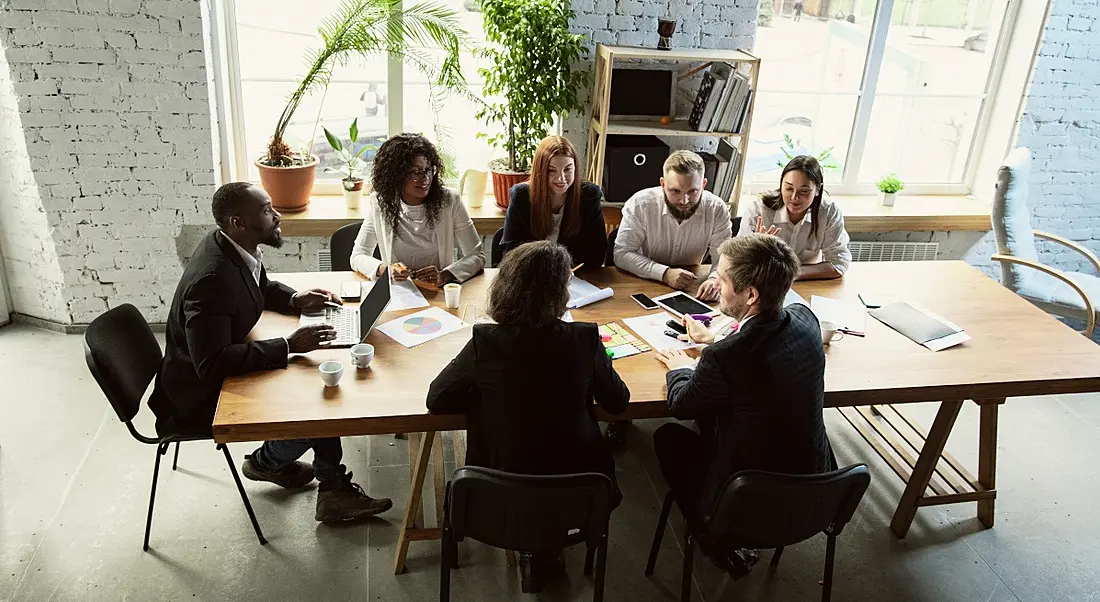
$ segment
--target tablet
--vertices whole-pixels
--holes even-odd
[[[653,301],[679,317],[689,314],[710,314],[715,313],[713,309],[695,298],[688,295],[682,292],[675,292],[653,298]]]

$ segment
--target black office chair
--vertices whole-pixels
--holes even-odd
[[[605,257],[604,266],[615,266],[614,259],[614,247],[619,227],[615,227],[608,235],[608,243]]]
[[[504,230],[503,228],[499,228],[495,233],[492,239],[490,250],[490,255],[489,262],[491,267],[498,267],[503,258],[503,249],[501,244]]]
[[[457,469],[447,486],[441,546],[440,601],[447,602],[450,598],[450,570],[458,567],[458,543],[469,537],[494,547],[530,553],[557,553],[566,547],[584,542],[587,548],[584,574],[591,575],[595,551],[595,576],[593,601],[600,602],[603,596],[612,483],[607,476],[597,473],[540,476],[512,474],[485,468],[469,466]]]
[[[151,524],[161,456],[165,454],[172,443],[176,444],[172,469],[176,469],[180,442],[188,441],[213,440],[208,435],[172,435],[156,438],[147,437],[138,432],[132,422],[139,410],[143,395],[157,373],[162,357],[160,346],[141,313],[131,304],[123,304],[102,314],[89,324],[85,336],[85,356],[88,368],[121,421],[125,423],[132,436],[140,442],[157,446],[143,550],[148,550]],[[261,545],[266,543],[229,451],[225,444],[218,444],[216,448],[222,451]]]
[[[830,601],[836,538],[853,515],[870,482],[870,476],[865,464],[856,464],[833,472],[811,475],[791,475],[751,470],[738,472],[729,478],[710,515],[701,517],[684,515],[688,526],[685,534],[681,597],[684,602],[690,600],[691,592],[694,544],[698,541],[704,550],[732,551],[738,548],[775,549],[771,559],[771,565],[778,565],[784,547],[803,541],[821,532],[826,533],[827,541],[822,598],[823,602]],[[670,510],[675,499],[670,491],[665,498],[645,571],[645,575],[652,575]]]
[[[341,227],[331,236],[329,248],[330,252],[331,271],[352,271],[350,260],[356,237],[361,227],[362,221],[345,225]],[[376,245],[373,255],[377,259],[381,259],[380,252]]]

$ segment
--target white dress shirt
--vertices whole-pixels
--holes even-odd
[[[778,210],[767,208],[762,199],[757,198],[742,219],[738,234],[747,234],[755,231],[757,217],[762,217],[765,230],[773,225],[781,229],[777,236],[789,244],[804,265],[826,262],[833,266],[840,274],[845,273],[851,262],[851,254],[848,245],[850,239],[845,229],[843,216],[839,207],[825,193],[819,207],[817,228],[814,232],[812,211],[808,211],[799,223],[792,224],[785,206],[781,206]]]
[[[411,206],[401,201],[402,211],[398,219],[398,232],[393,241],[393,257],[406,265],[412,271],[438,264],[438,246],[436,229],[427,225],[426,205]],[[445,267],[436,265],[440,270]]]
[[[659,186],[636,192],[624,206],[613,253],[615,265],[640,277],[661,281],[668,267],[698,265],[709,251],[713,264],[708,278],[716,277],[718,247],[731,237],[731,219],[726,203],[710,192],[703,191],[695,212],[690,218],[681,222],[671,214],[666,203],[663,189]]]
[[[250,253],[238,244],[222,231],[221,235],[232,244],[241,256],[253,277],[258,288],[259,287],[262,270],[262,252],[258,247],[255,255]],[[290,355],[289,343],[286,337],[281,337],[287,348],[287,354]]]

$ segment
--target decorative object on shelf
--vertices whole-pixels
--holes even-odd
[[[472,169],[467,169],[463,173],[459,181],[459,193],[466,197],[468,207],[473,208],[481,208],[489,172],[485,171]]]
[[[357,119],[354,119],[349,128],[349,146],[345,147],[339,139],[326,128],[322,127],[326,139],[331,148],[337,153],[337,157],[343,165],[342,169],[329,168],[325,171],[332,173],[342,173],[342,186],[346,204],[349,209],[358,209],[365,182],[360,175],[366,164],[360,157],[368,150],[377,150],[377,146],[370,144],[365,145],[353,154],[354,147],[358,140],[358,130]]]
[[[881,201],[883,206],[893,206],[896,193],[904,189],[904,183],[894,174],[890,174],[881,178],[877,183],[877,187],[883,194]]]
[[[500,124],[504,132],[493,135],[479,132],[478,137],[507,152],[507,158],[490,161],[496,204],[506,210],[511,186],[527,179],[536,145],[548,134],[557,117],[583,111],[580,93],[588,74],[573,68],[587,53],[582,36],[570,33],[569,24],[575,15],[569,5],[558,0],[481,0],[487,46],[477,54],[490,60],[490,67],[478,69],[485,82],[483,92],[485,97],[500,100],[482,106],[475,117]]]
[[[672,37],[675,31],[676,25],[676,20],[665,18],[658,19],[658,33],[660,37],[657,48],[663,50],[671,50],[672,46]]]
[[[292,118],[304,98],[315,91],[327,92],[335,66],[344,66],[353,56],[364,57],[390,54],[415,66],[428,77],[433,106],[437,105],[440,90],[456,91],[470,95],[459,64],[460,50],[470,47],[469,38],[455,12],[446,6],[427,0],[405,9],[401,0],[343,0],[336,12],[321,22],[318,32],[324,43],[322,47],[308,51],[305,58],[309,68],[290,96],[279,118],[265,154],[255,162],[264,188],[271,197],[273,206],[279,211],[292,212],[304,210],[309,202],[319,158],[312,153],[312,132],[308,148],[301,151],[293,150],[284,138]],[[441,48],[446,51],[442,59],[424,52],[431,48]]]

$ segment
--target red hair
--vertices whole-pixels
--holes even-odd
[[[574,236],[580,229],[580,209],[582,181],[575,175],[579,168],[576,151],[569,140],[561,136],[548,136],[540,142],[533,157],[531,176],[529,182],[531,213],[530,219],[532,236],[536,239],[545,239],[550,235],[553,225],[551,202],[551,191],[548,183],[551,159],[557,156],[564,156],[572,158],[574,162],[574,181],[565,194],[566,199],[563,208],[564,214],[559,236]]]

